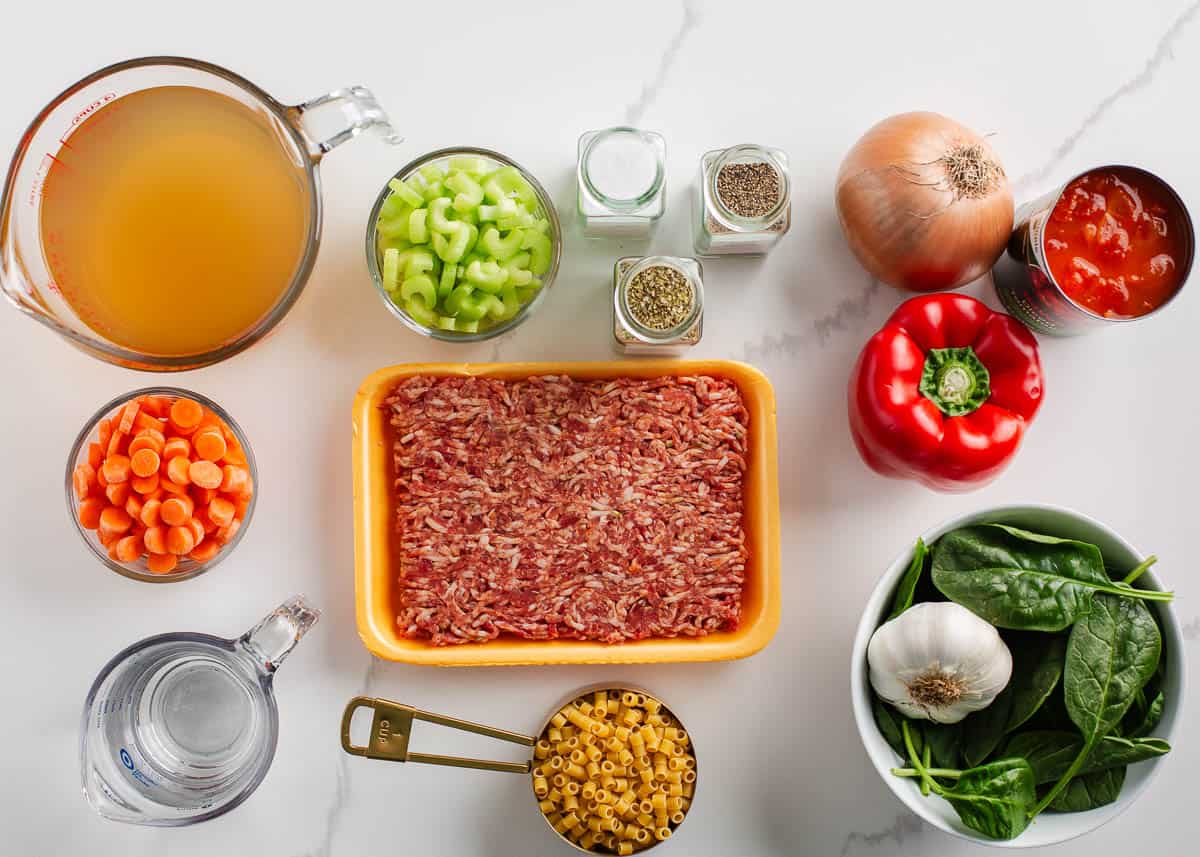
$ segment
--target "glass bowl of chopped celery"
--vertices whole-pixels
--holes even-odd
[[[444,341],[476,342],[492,338],[518,326],[536,310],[553,283],[562,253],[561,229],[553,202],[544,187],[523,167],[500,153],[481,148],[458,147],[433,151],[407,164],[390,179],[376,201],[368,222],[366,253],[371,276],[387,308],[413,331]]]

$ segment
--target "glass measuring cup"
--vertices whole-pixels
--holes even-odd
[[[296,105],[284,105],[247,80],[222,67],[194,59],[161,56],[133,59],[103,68],[67,88],[40,112],[21,138],[8,172],[0,202],[0,288],[13,305],[83,350],[103,360],[141,370],[178,371],[209,365],[231,356],[252,345],[273,329],[300,296],[315,261],[321,232],[322,210],[318,165],[326,152],[369,129],[391,144],[401,141],[370,91],[362,87],[343,88]],[[290,282],[268,312],[254,324],[229,341],[199,353],[168,355],[140,353],[109,340],[89,327],[65,299],[47,260],[53,251],[42,234],[41,215],[44,182],[56,156],[77,129],[96,112],[125,95],[162,86],[196,87],[228,96],[259,114],[293,167],[307,203],[307,235]],[[311,128],[314,114],[338,113],[332,133],[322,137]]]
[[[358,696],[346,703],[341,724],[341,743],[345,753],[377,760],[409,762],[530,775],[531,793],[545,823],[566,845],[588,854],[627,854],[643,852],[670,838],[689,813],[697,779],[696,752],[678,717],[654,696],[634,687],[599,684],[577,690],[554,708],[535,737],[422,710],[390,700]],[[517,763],[411,752],[411,731],[418,720],[532,748],[531,758]],[[643,729],[655,723],[665,724],[657,731],[671,739],[673,783],[680,801],[653,831],[633,818],[666,811],[667,800],[659,789],[667,778],[667,742],[646,745]],[[359,709],[371,710],[372,720],[366,744],[355,744],[351,736],[352,720]],[[637,699],[647,717],[641,722],[620,719],[628,699]],[[616,767],[612,760],[619,755],[612,742],[621,743],[629,769]],[[588,792],[598,781],[611,792],[602,799],[599,791]],[[618,707],[598,716],[592,704]],[[585,813],[597,810],[599,800],[608,806],[589,818]],[[610,751],[601,768],[600,747]],[[601,816],[610,826],[592,826]],[[651,713],[665,716],[665,721],[655,721]],[[651,754],[654,758],[652,775],[647,760]]]
[[[278,728],[278,715],[272,689],[273,675],[281,662],[320,615],[302,596],[293,596],[236,640],[195,633],[173,633],[149,637],[120,651],[101,671],[88,694],[82,715],[80,750],[83,792],[98,814],[116,821],[155,826],[181,826],[213,818],[238,806],[261,784],[274,757]]]

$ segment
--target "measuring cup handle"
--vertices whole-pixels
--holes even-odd
[[[287,109],[292,123],[315,148],[317,158],[366,130],[370,130],[379,136],[387,143],[395,145],[404,140],[393,128],[387,115],[370,90],[362,86],[353,86],[336,90]],[[323,137],[313,129],[314,121],[309,113],[328,106],[337,108],[340,112],[339,120],[331,134]]]
[[[264,618],[239,639],[238,643],[254,660],[257,666],[265,672],[273,672],[319,618],[320,612],[300,594],[287,600]]]

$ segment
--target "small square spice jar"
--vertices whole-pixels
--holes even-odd
[[[709,256],[728,254],[766,254],[788,232],[791,222],[790,185],[787,156],[784,151],[751,144],[746,144],[708,152],[702,157],[698,185],[694,194],[695,246],[698,255]]]
[[[614,335],[617,347],[625,353],[675,357],[701,341],[703,327],[703,273],[701,264],[695,259],[664,256],[620,257],[614,267]]]
[[[662,135],[653,132],[623,126],[584,133],[578,141],[577,186],[578,209],[585,237],[648,239],[665,210],[665,144]]]

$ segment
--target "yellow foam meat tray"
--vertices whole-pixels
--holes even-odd
[[[691,662],[729,660],[749,656],[763,648],[777,631],[780,615],[780,536],[775,397],[770,381],[758,370],[743,363],[720,360],[634,360],[591,362],[402,364],[378,370],[363,381],[353,404],[353,488],[354,492],[356,615],[359,634],[368,650],[384,659],[422,665],[449,666]],[[706,375],[732,380],[740,388],[749,415],[748,464],[744,485],[744,523],[749,554],[744,584],[741,619],[738,629],[699,637],[656,638],[613,644],[573,640],[527,640],[505,635],[486,642],[437,647],[399,634],[396,605],[399,571],[393,537],[394,526],[392,436],[383,402],[401,380],[415,375],[485,377],[512,380],[544,375],[565,375],[581,380]]]

